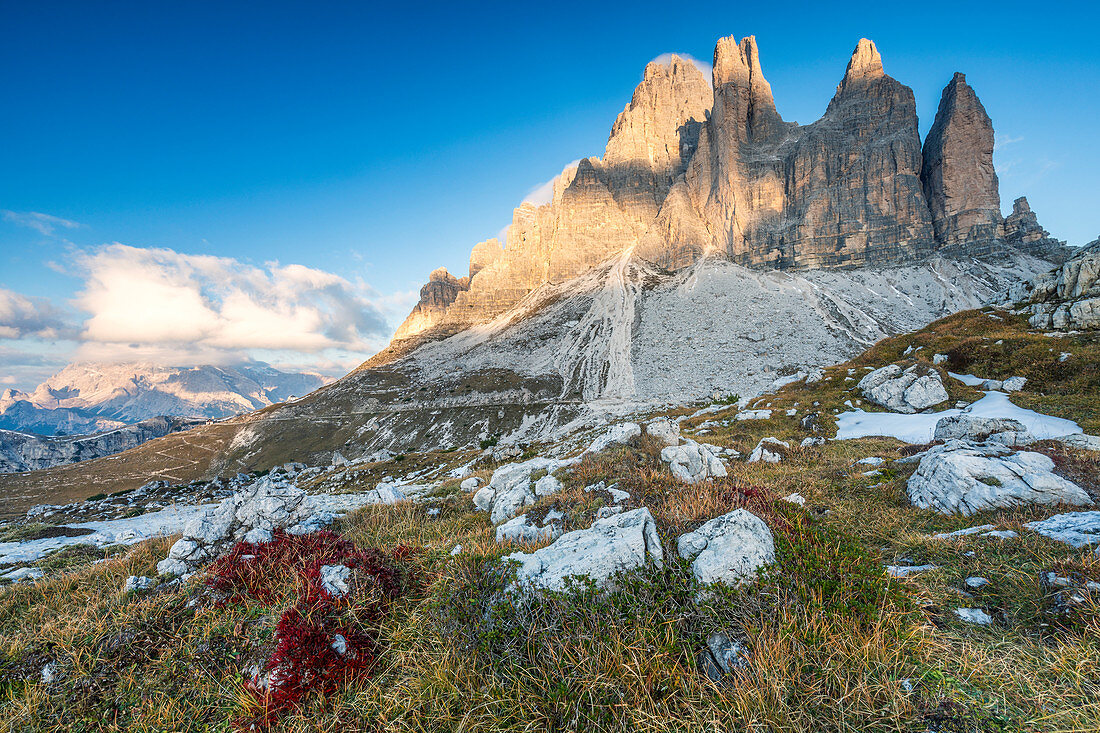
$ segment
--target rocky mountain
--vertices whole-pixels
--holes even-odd
[[[80,363],[69,365],[29,393],[8,389],[0,395],[0,429],[49,435],[95,433],[163,415],[209,418],[222,418],[262,408],[312,391],[324,383],[318,375],[286,373],[259,362],[234,366],[165,367],[149,364],[130,363],[116,364]]]
[[[112,455],[137,446],[149,440],[193,427],[207,421],[203,419],[160,416],[105,432],[82,436],[59,436],[49,437],[0,429],[0,473],[8,473],[38,470]]]
[[[956,311],[1027,298],[1026,283],[1066,259],[1066,249],[1041,228],[1023,198],[1003,220],[992,156],[993,126],[965,77],[956,75],[945,90],[931,133],[921,141],[912,91],[888,75],[874,43],[859,41],[822,119],[803,126],[781,119],[754,38],[719,40],[711,80],[681,58],[649,65],[632,97],[613,124],[603,158],[584,158],[558,176],[550,203],[517,207],[503,243],[493,238],[472,248],[469,271],[460,277],[436,269],[390,346],[347,376],[297,401],[187,433],[205,446],[179,478],[269,468],[293,459],[315,464],[338,454],[353,460],[383,449],[404,451],[551,440],[652,406],[751,398],[782,382],[849,358],[889,335],[912,331]],[[112,482],[148,481],[149,456],[112,465]]]
[[[956,74],[944,90],[933,127],[921,146],[913,91],[888,75],[876,46],[865,38],[858,43],[823,118],[806,126],[785,122],[777,111],[754,38],[725,38],[716,43],[711,84],[694,65],[673,56],[668,65],[650,64],[631,101],[613,125],[603,158],[587,158],[560,174],[551,203],[517,207],[504,244],[492,239],[474,247],[469,274],[460,279],[438,269],[422,294],[422,300],[396,336],[397,343],[449,335],[497,316],[542,286],[561,283],[626,250],[663,271],[678,271],[709,255],[754,268],[789,270],[891,266],[918,261],[954,248],[953,256],[987,255],[1006,246],[1056,260],[1062,245],[1040,228],[1023,199],[1008,219],[1002,219],[997,179],[992,160],[994,134],[991,121],[963,74]]]

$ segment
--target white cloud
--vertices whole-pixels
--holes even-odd
[[[682,59],[691,63],[702,72],[708,81],[712,81],[713,68],[712,64],[698,59],[686,53],[663,53],[652,59],[648,63],[656,63],[668,66],[671,62],[671,57],[675,55]]]
[[[228,257],[182,254],[169,249],[138,248],[116,243],[79,255],[77,264],[86,274],[86,281],[74,304],[89,315],[83,326],[80,358],[140,360],[182,363],[224,363],[227,359],[242,358],[254,350],[315,354],[328,350],[368,352],[383,346],[390,331],[384,299],[363,283],[353,283],[335,274],[301,265],[270,262],[259,268]]]
[[[553,200],[554,184],[561,176],[566,171],[577,166],[581,159],[575,159],[569,163],[563,168],[562,172],[539,184],[530,189],[523,199],[521,203],[529,203],[539,206],[547,204]]]
[[[1023,136],[1014,137],[1006,135],[1004,137],[996,136],[994,147],[994,150],[1001,150],[1010,145],[1021,142],[1025,139]]]
[[[17,212],[9,210],[0,210],[0,215],[5,220],[21,226],[33,229],[46,236],[52,236],[58,228],[71,229],[82,227],[80,223],[43,213],[37,212]]]
[[[17,339],[29,337],[45,339],[57,339],[68,331],[64,321],[63,314],[46,299],[26,296],[4,288],[0,288],[0,339]]]

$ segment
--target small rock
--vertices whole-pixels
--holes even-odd
[[[322,565],[319,571],[321,585],[323,590],[332,597],[337,598],[344,596],[349,592],[349,586],[348,581],[352,570],[343,564]]]
[[[680,428],[679,424],[667,417],[659,417],[649,421],[645,425],[646,433],[662,441],[667,445],[672,446],[678,445],[680,441]]]
[[[773,437],[766,437],[760,440],[760,441],[752,452],[747,460],[750,463],[762,461],[769,463],[778,463],[782,461],[784,452],[780,449],[790,449],[790,444]]]
[[[155,579],[144,576],[129,576],[125,582],[123,590],[127,593],[134,592],[143,592],[151,589],[156,586],[157,582]]]
[[[913,574],[926,572],[937,569],[939,566],[932,564],[926,564],[917,566],[887,566],[886,570],[889,575],[894,578],[906,578]]]
[[[530,553],[514,553],[503,559],[519,562],[514,588],[529,590],[544,589],[564,591],[571,577],[580,576],[589,578],[599,587],[607,587],[616,573],[642,567],[650,563],[661,567],[663,551],[652,516],[647,508],[641,508],[596,521],[589,529],[570,532],[561,536],[550,545]]]
[[[689,440],[683,445],[665,447],[661,452],[661,460],[669,464],[671,472],[683,482],[693,484],[711,477],[723,477],[727,475],[727,471],[721,460],[709,448]]]
[[[336,634],[331,644],[331,647],[337,654],[342,655],[346,654],[348,648],[346,638],[341,634]]]
[[[982,587],[988,584],[989,580],[980,576],[973,576],[965,579],[966,586],[970,588],[975,589]]]
[[[880,466],[884,464],[885,460],[880,457],[869,457],[861,459],[856,462],[860,465],[876,466]]]
[[[703,673],[713,682],[717,683],[721,681],[723,677],[746,667],[748,663],[745,647],[740,643],[732,640],[723,632],[715,631],[708,636],[706,647],[700,651],[698,658],[699,665]]]
[[[973,608],[957,608],[954,612],[958,617],[967,622],[982,625],[990,625],[993,621],[992,617],[982,610]]]
[[[800,447],[804,448],[811,447],[819,447],[825,445],[826,440],[822,437],[818,437],[812,436],[813,437],[808,437],[802,440]]]
[[[1077,548],[1093,545],[1100,545],[1100,511],[1083,511],[1058,514],[1041,521],[1031,522],[1023,525],[1028,529],[1042,535]]]
[[[783,498],[783,500],[796,505],[801,506],[805,506],[806,500],[801,494],[797,493],[793,493]]]
[[[534,493],[540,497],[550,496],[560,491],[563,487],[562,482],[552,475],[546,475],[536,481],[534,487]]]
[[[897,412],[911,414],[942,403],[949,398],[938,371],[925,366],[915,365],[903,370],[897,365],[889,365],[873,371],[863,377],[857,385],[866,399]]]
[[[463,549],[463,544],[458,544],[450,550],[449,554],[453,557],[457,556],[462,553]]]
[[[752,579],[759,568],[775,561],[773,535],[763,520],[744,509],[739,509],[711,520],[692,532],[679,536],[676,549],[683,559],[693,560],[692,571],[697,581],[704,584],[720,582],[735,585]]]
[[[462,490],[467,492],[476,490],[482,484],[482,479],[476,476],[465,479],[460,483],[460,487]]]

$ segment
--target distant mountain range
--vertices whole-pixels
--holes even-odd
[[[70,435],[100,432],[160,416],[218,419],[258,409],[308,393],[323,385],[324,380],[317,374],[283,372],[261,362],[233,366],[169,367],[138,363],[105,364],[101,363],[78,363],[69,365],[28,393],[11,389],[0,393],[0,429],[45,435]]]

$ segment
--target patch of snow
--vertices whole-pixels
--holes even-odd
[[[1045,415],[1013,405],[1004,393],[990,391],[981,399],[964,409],[951,409],[930,413],[905,414],[885,413],[870,413],[858,410],[837,414],[838,439],[851,439],[876,436],[894,437],[907,443],[924,444],[933,441],[936,423],[944,417],[963,415],[984,418],[1002,418],[1015,419],[1022,423],[1037,440],[1050,439],[1084,432],[1075,421]]]

